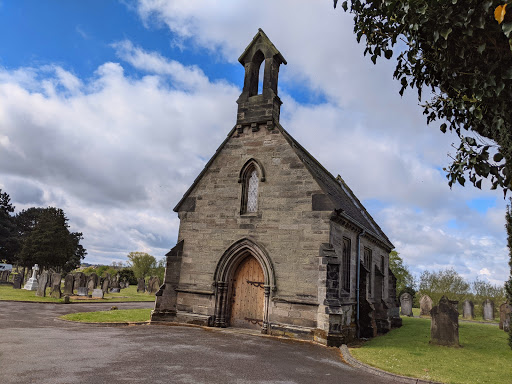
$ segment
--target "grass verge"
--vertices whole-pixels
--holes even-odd
[[[129,309],[127,310],[112,310],[93,312],[86,312],[69,314],[59,317],[66,320],[81,322],[105,323],[118,322],[140,322],[149,321],[151,309]]]
[[[78,298],[69,300],[72,302],[127,302],[150,301],[154,301],[156,297],[152,294],[144,293],[138,293],[136,285],[132,285],[125,289],[122,289],[120,293],[109,293],[105,295],[103,299],[86,299]],[[34,302],[63,303],[63,298],[57,299],[49,297],[50,288],[47,288],[46,292],[47,296],[43,297],[36,296],[36,291],[29,291],[22,289],[13,289],[11,285],[0,285],[0,300],[27,301]]]
[[[354,348],[350,349],[353,356],[366,364],[397,374],[446,383],[477,383],[510,384],[512,376],[512,351],[507,343],[507,334],[495,326],[475,323],[459,323],[459,338],[462,348],[453,348],[434,345],[429,345],[430,335],[430,319],[402,317],[403,326],[384,335],[373,339],[364,344],[361,348]]]

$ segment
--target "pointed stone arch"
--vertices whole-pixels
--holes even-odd
[[[230,289],[229,284],[237,268],[243,260],[249,256],[254,257],[258,262],[263,270],[264,282],[264,297],[263,322],[262,333],[268,331],[268,318],[270,294],[276,288],[274,267],[271,260],[264,248],[249,238],[243,238],[232,244],[223,254],[218,263],[214,274],[215,296],[215,318],[214,325],[217,327],[226,327],[230,309],[229,296],[230,298]]]
[[[259,177],[261,182],[265,182],[265,172],[263,167],[261,163],[257,160],[253,158],[247,160],[241,169],[239,175],[238,183],[242,183],[242,182],[247,174],[247,170],[252,166],[254,166],[258,172]]]

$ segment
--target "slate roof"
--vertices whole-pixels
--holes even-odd
[[[276,126],[294,150],[300,159],[315,179],[323,191],[333,203],[335,209],[342,209],[342,215],[374,237],[380,240],[391,249],[395,247],[365,208],[346,183],[340,176],[336,178],[328,171],[277,122]],[[191,192],[220,152],[231,136],[235,128],[233,128],[200,173],[175,207],[173,211],[178,212],[179,208]]]

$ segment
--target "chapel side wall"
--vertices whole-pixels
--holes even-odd
[[[240,135],[235,131],[187,198],[196,201],[193,211],[180,211],[179,216],[181,221],[178,241],[185,240],[184,245],[179,288],[213,293],[213,276],[219,259],[232,244],[242,238],[247,237],[264,247],[273,263],[277,283],[276,291],[272,292],[268,320],[305,326],[315,327],[318,306],[312,305],[318,302],[318,256],[320,244],[329,242],[329,225],[330,211],[312,211],[312,195],[323,192],[284,137],[276,128],[271,131],[262,125],[258,131],[247,129]],[[242,189],[238,180],[241,167],[251,158],[258,160],[265,170],[265,182],[259,182],[258,214],[240,214],[241,193]],[[186,312],[200,312],[210,316],[214,314],[214,297],[205,295],[199,300],[196,295],[178,293],[178,310]],[[311,305],[302,305],[297,302],[306,302]]]

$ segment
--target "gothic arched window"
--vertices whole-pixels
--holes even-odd
[[[256,169],[253,169],[250,173],[247,182],[247,207],[246,212],[250,213],[251,212],[257,212],[258,204],[258,175]]]
[[[264,173],[263,169],[257,161],[253,159],[247,161],[240,173],[239,183],[242,183],[242,193],[241,208],[240,210],[241,214],[248,213],[254,213],[258,212],[259,182],[265,181]]]

